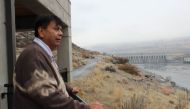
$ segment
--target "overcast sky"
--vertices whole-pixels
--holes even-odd
[[[162,40],[172,38],[190,36],[190,0],[71,0],[71,9],[72,15],[71,13],[72,21],[72,41],[78,45],[82,47],[88,48],[92,46],[103,44],[122,43],[126,43],[146,41],[153,40]]]

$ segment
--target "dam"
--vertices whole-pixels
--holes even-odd
[[[129,63],[134,64],[138,64],[153,63],[166,63],[167,61],[166,56],[164,55],[140,55],[136,56],[129,56],[125,57],[129,60]]]
[[[138,53],[140,54],[136,53],[134,54],[116,54],[119,56],[124,57],[128,59],[130,64],[142,64],[151,63],[149,64],[154,63],[165,63],[169,62],[167,60],[167,55],[163,53]]]

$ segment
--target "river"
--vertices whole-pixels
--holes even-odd
[[[189,89],[190,89],[190,64],[176,63],[168,63],[166,64],[135,64],[135,65],[143,70],[148,71],[146,72],[150,72],[154,74],[162,76],[162,77],[170,79],[170,80],[175,82],[177,86],[183,87]]]

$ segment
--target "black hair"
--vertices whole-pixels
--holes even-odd
[[[38,16],[38,18],[36,19],[34,27],[35,33],[34,32],[35,37],[39,37],[38,30],[39,27],[46,28],[47,28],[47,27],[51,21],[55,21],[56,24],[61,26],[62,27],[63,27],[63,23],[57,16],[53,15],[44,15],[42,16]]]

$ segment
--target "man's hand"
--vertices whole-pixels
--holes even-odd
[[[77,94],[80,90],[81,89],[77,87],[73,87],[72,92],[72,93]]]
[[[95,102],[91,104],[90,105],[90,109],[104,109],[103,106],[104,105],[100,103],[96,101],[97,102]]]

